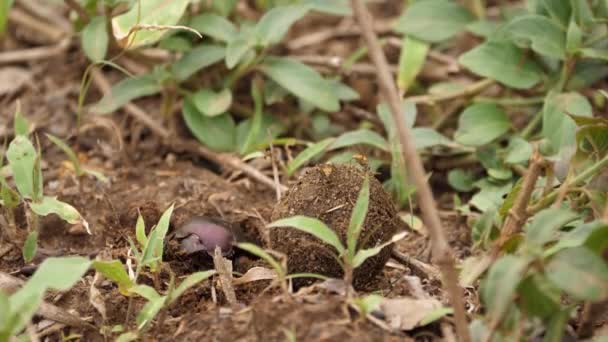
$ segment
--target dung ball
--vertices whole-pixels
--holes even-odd
[[[286,193],[274,209],[272,216],[272,221],[297,215],[302,215],[319,219],[336,232],[345,247],[348,228],[352,211],[363,183],[366,172],[360,165],[348,164],[324,164],[309,169]],[[315,273],[336,278],[343,277],[343,270],[335,258],[337,253],[333,247],[324,243],[312,235],[292,228],[281,227],[270,229],[270,247],[287,255],[288,273]],[[369,174],[370,198],[368,210],[356,248],[371,248],[390,240],[397,230],[398,220],[393,202],[378,180]],[[370,258],[354,271],[354,287],[360,288],[370,283],[381,270],[389,258],[392,245],[388,245],[379,254]],[[299,286],[304,284],[301,280],[295,284]]]

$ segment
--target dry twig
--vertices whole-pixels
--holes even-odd
[[[28,49],[16,50],[0,53],[0,65],[5,64],[18,63],[37,60],[49,58],[65,52],[68,48],[70,44],[70,38],[65,38],[55,45],[49,46],[40,47]]]
[[[351,5],[369,48],[371,57],[378,70],[378,82],[391,110],[393,118],[397,124],[405,162],[416,186],[419,202],[425,222],[430,234],[434,257],[441,270],[446,288],[455,313],[457,334],[460,341],[466,342],[470,341],[466,313],[464,308],[463,291],[458,284],[458,276],[454,264],[454,258],[443,231],[433,195],[427,180],[426,175],[420,157],[417,153],[411,133],[407,127],[401,112],[401,101],[377,37],[374,31],[371,16],[361,0],[351,0]]]

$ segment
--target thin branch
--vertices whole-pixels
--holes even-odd
[[[419,202],[423,215],[424,220],[429,231],[434,256],[443,276],[445,286],[455,313],[456,328],[459,341],[470,342],[470,337],[463,298],[463,291],[458,284],[458,276],[455,267],[453,254],[444,234],[434,198],[426,177],[420,157],[417,153],[412,136],[401,112],[401,101],[389,70],[387,60],[383,53],[377,37],[373,29],[372,19],[365,6],[361,0],[351,0],[351,5],[369,48],[370,56],[377,68],[378,83],[388,102],[393,118],[397,124],[405,162],[416,187]]]
[[[69,33],[61,29],[59,29],[54,25],[48,23],[37,18],[32,16],[24,11],[18,8],[14,8],[10,10],[8,17],[10,21],[14,24],[22,25],[36,32],[37,34],[46,38],[46,42],[56,42],[60,40]]]
[[[49,58],[61,54],[67,50],[70,44],[70,38],[65,38],[55,45],[26,49],[9,51],[0,53],[0,65],[5,64],[25,62]]]

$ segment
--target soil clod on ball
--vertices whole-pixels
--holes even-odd
[[[286,194],[274,210],[272,216],[272,221],[297,215],[303,215],[319,219],[335,231],[345,245],[350,217],[367,171],[362,170],[360,166],[345,164],[338,165],[324,164],[308,170]],[[270,234],[271,248],[286,254],[288,258],[288,273],[316,273],[337,278],[342,277],[343,271],[334,256],[336,252],[333,247],[324,243],[310,234],[293,229],[271,229]],[[397,217],[393,202],[378,180],[370,175],[370,199],[368,212],[358,242],[357,248],[371,248],[389,240],[397,231]],[[354,287],[361,287],[373,280],[389,258],[391,246],[387,246],[377,255],[369,259],[354,272]]]

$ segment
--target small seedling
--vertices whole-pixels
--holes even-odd
[[[356,203],[352,211],[347,233],[347,242],[346,246],[342,243],[336,233],[321,221],[317,219],[300,215],[278,220],[270,224],[268,227],[288,227],[297,229],[310,234],[316,237],[335,248],[338,253],[336,258],[342,267],[344,272],[344,280],[348,285],[352,284],[354,269],[362,265],[367,259],[376,255],[384,248],[394,242],[404,237],[406,233],[401,233],[396,235],[390,240],[375,247],[364,249],[358,249],[357,246],[360,234],[367,214],[369,201],[369,176],[366,175]]]

